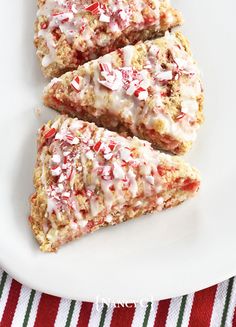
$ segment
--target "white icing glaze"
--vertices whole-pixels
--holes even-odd
[[[159,8],[160,4],[159,0],[151,0],[150,3],[144,0],[132,0],[128,1],[122,0],[107,0],[105,6],[103,1],[86,3],[76,0],[46,0],[45,4],[40,7],[37,14],[38,18],[43,17],[46,22],[40,26],[37,36],[44,39],[48,48],[49,52],[42,60],[42,65],[46,67],[56,60],[56,44],[54,40],[53,33],[56,28],[59,28],[61,32],[69,43],[77,50],[83,52],[88,51],[89,48],[94,48],[98,46],[103,47],[113,43],[115,39],[119,37],[126,29],[132,27],[133,30],[137,31],[154,24],[158,30],[159,26],[160,20]],[[97,33],[99,25],[103,31],[105,27],[106,32]],[[147,17],[144,16],[144,9],[148,9],[149,13]],[[96,9],[93,9],[95,4]]]
[[[127,46],[123,48],[124,60],[124,65],[127,66],[132,66],[132,60],[135,53],[135,49],[134,47],[129,45],[130,46]]]
[[[116,116],[118,121],[125,122],[134,134],[138,136],[138,128],[141,123],[148,129],[155,130],[159,120],[163,125],[163,129],[162,133],[172,136],[177,140],[192,141],[196,138],[196,131],[199,126],[196,121],[196,116],[199,109],[198,99],[202,93],[201,84],[198,70],[191,56],[186,52],[181,44],[173,34],[166,33],[164,40],[166,46],[164,50],[160,47],[156,45],[155,41],[148,41],[141,45],[146,51],[146,60],[143,67],[152,67],[150,68],[144,68],[137,71],[131,66],[132,60],[136,54],[136,46],[126,46],[123,50],[119,50],[119,57],[122,52],[123,63],[117,67],[117,52],[109,54],[90,63],[85,64],[84,66],[87,73],[82,91],[76,94],[77,101],[86,105],[86,94],[92,92],[94,93],[93,115],[97,117],[107,113]],[[170,116],[168,105],[166,105],[166,99],[168,91],[167,84],[173,80],[177,81],[180,94],[180,105],[182,109],[182,113],[185,114],[183,119],[175,120]],[[172,59],[169,60],[167,68],[162,68],[161,63],[158,59],[159,54],[164,54],[169,52]],[[76,92],[72,92],[72,98]]]
[[[112,218],[110,213],[113,208],[118,211],[122,212],[125,203],[141,195],[138,183],[139,178],[143,181],[145,194],[151,195],[156,194],[158,197],[157,189],[161,191],[161,180],[157,170],[159,162],[158,152],[153,150],[148,142],[142,141],[134,137],[133,139],[126,139],[116,134],[103,129],[95,127],[95,125],[82,122],[75,119],[65,119],[60,126],[60,117],[53,125],[58,128],[50,138],[50,155],[45,153],[44,147],[39,158],[41,162],[42,171],[41,180],[43,188],[47,197],[47,211],[46,215],[54,226],[55,220],[51,219],[51,214],[55,213],[58,220],[61,220],[63,212],[67,212],[73,210],[73,220],[71,228],[86,228],[88,222],[91,218],[95,218],[102,213],[105,220],[110,223]],[[48,165],[49,172],[51,176],[50,180],[45,178],[45,165]],[[88,153],[93,153],[93,159],[88,158]],[[80,194],[83,200],[78,201],[77,196]],[[60,174],[55,175],[55,171],[59,169],[60,167]],[[79,140],[76,144],[72,141],[76,138]],[[78,180],[83,189],[78,188]],[[111,153],[109,159],[104,158]],[[48,135],[48,131],[43,135]]]

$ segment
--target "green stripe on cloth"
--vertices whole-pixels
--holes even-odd
[[[148,302],[147,307],[145,313],[144,319],[142,327],[146,327],[148,323],[149,318],[152,304],[151,302]]]
[[[219,326],[224,327],[225,327],[226,320],[227,318],[228,311],[231,295],[233,286],[234,278],[232,277],[229,281],[228,287],[227,290],[225,303],[222,317],[221,321],[221,325]]]
[[[69,327],[71,323],[72,317],[74,310],[76,302],[75,300],[72,300],[70,306],[68,314],[66,323],[65,327]]]
[[[182,297],[182,299],[179,312],[178,318],[177,322],[176,327],[181,327],[182,325],[184,312],[186,304],[187,299],[187,295],[186,295]]]
[[[2,293],[6,282],[7,276],[6,272],[4,271],[2,275],[1,281],[0,284],[0,298],[1,300]]]
[[[109,307],[105,304],[104,303],[103,309],[101,315],[99,326],[99,327],[103,327],[104,325],[106,315],[108,308]]]
[[[21,326],[26,327],[27,327],[30,315],[30,314],[32,307],[33,302],[35,295],[36,291],[34,290],[32,290],[30,296],[27,307],[23,323],[23,325]]]

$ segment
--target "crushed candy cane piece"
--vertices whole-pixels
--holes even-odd
[[[103,142],[99,141],[94,145],[93,149],[94,151],[99,152],[99,151],[101,147],[102,143]]]
[[[111,73],[112,71],[112,65],[109,63],[100,63],[99,66],[101,72],[106,72]]]
[[[73,4],[71,7],[71,11],[75,14],[79,13],[78,12],[77,7],[76,9],[76,4]]]
[[[60,175],[62,171],[61,167],[57,166],[56,167],[52,167],[51,170],[52,176],[59,176]]]
[[[176,118],[176,120],[180,120],[185,117],[186,114],[182,112],[182,113],[179,114]]]
[[[48,139],[53,137],[56,133],[56,129],[54,128],[53,128],[52,129],[48,131],[45,135],[45,138]]]
[[[60,163],[61,159],[60,155],[56,154],[55,153],[52,157],[52,162],[56,164]]]
[[[165,71],[158,73],[156,76],[159,81],[168,81],[173,79],[173,75],[172,71]]]
[[[60,182],[58,183],[63,183],[67,178],[66,179],[66,175],[62,174],[61,174],[58,181]]]
[[[131,154],[129,149],[125,148],[121,148],[120,151],[120,155],[121,159],[125,161],[126,162],[128,162],[132,159],[130,155]]]
[[[104,22],[109,23],[110,21],[110,17],[109,16],[102,13],[100,16],[99,20],[102,22]]]
[[[113,151],[117,145],[118,144],[113,141],[110,141],[109,146],[110,150]]]
[[[139,87],[139,88],[135,90],[134,95],[140,100],[147,100],[148,96],[148,91],[141,87]]]
[[[49,22],[43,22],[45,23],[41,23],[40,27],[42,28],[40,29],[47,29],[49,24],[47,23]]]
[[[79,92],[80,90],[80,80],[79,76],[77,76],[72,80],[71,85],[74,89],[75,91]]]
[[[114,166],[113,170],[113,174],[115,178],[119,179],[123,179],[125,178],[125,174],[124,171],[120,165],[115,162],[114,161],[113,168]]]
[[[62,194],[63,198],[69,198],[70,196],[70,192],[63,192]]]
[[[160,50],[158,46],[154,44],[153,43],[149,49],[149,53],[154,56],[158,56],[156,55],[158,54]]]
[[[93,151],[89,151],[86,153],[86,156],[89,160],[93,160],[94,158],[94,152]]]
[[[92,4],[85,8],[85,10],[90,12],[95,15],[95,14],[99,14],[100,10],[100,6],[99,2],[96,2]]]
[[[107,160],[110,160],[113,156],[113,154],[111,153],[107,153],[109,154],[104,154],[104,158]]]
[[[59,13],[53,14],[53,16],[61,21],[62,23],[67,21],[73,19],[74,16],[72,12],[67,12],[63,13]]]

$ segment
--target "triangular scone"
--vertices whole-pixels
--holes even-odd
[[[150,143],[135,138],[126,138],[102,128],[98,128],[95,124],[61,116],[56,121],[47,123],[40,129],[38,139],[38,153],[34,177],[34,184],[36,191],[31,198],[31,207],[30,224],[42,251],[48,252],[55,251],[62,245],[85,234],[92,232],[104,226],[113,225],[151,212],[155,210],[160,211],[165,208],[176,206],[196,193],[200,184],[198,171],[191,167],[180,158],[167,155],[152,149]]]
[[[140,40],[146,40],[161,35],[167,30],[182,23],[181,14],[170,5],[168,0],[105,0],[95,1],[69,0],[38,0],[39,9],[37,15],[37,20],[35,26],[35,43],[37,50],[37,54],[41,62],[44,74],[48,77],[60,76],[64,72],[75,69],[81,64],[129,44],[134,44]]]
[[[44,97],[45,104],[63,113],[67,113],[84,120],[93,121],[98,125],[117,131],[126,131],[131,134],[151,142],[155,147],[179,154],[187,152],[196,136],[196,132],[203,120],[202,108],[203,94],[198,69],[191,55],[186,39],[179,33],[173,34],[166,33],[165,37],[143,43],[141,42],[134,46],[128,46],[84,65],[79,67],[76,71],[70,72],[51,82],[45,90]]]

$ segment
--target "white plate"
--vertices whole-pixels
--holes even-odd
[[[34,0],[9,1],[4,8],[0,22],[1,44],[0,58],[1,66],[1,92],[0,147],[1,151],[0,164],[1,201],[0,224],[0,265],[17,280],[35,289],[64,297],[94,301],[103,298],[118,302],[161,299],[189,293],[221,281],[236,274],[236,258],[232,254],[236,254],[236,206],[236,174],[235,133],[236,112],[235,108],[236,44],[235,18],[236,2],[232,0],[223,1],[189,0],[177,0],[172,3],[183,12],[185,19],[184,29],[191,42],[192,49],[204,73],[206,96],[205,108],[206,123],[200,131],[198,141],[187,158],[202,171],[203,181],[201,191],[196,198],[177,208],[120,225],[102,230],[64,247],[56,254],[44,254],[40,252],[27,223],[27,217],[29,212],[28,197],[32,192],[32,175],[35,158],[36,129],[51,116],[55,114],[47,109],[38,119],[33,111],[41,104],[41,92],[45,82],[40,72],[32,43],[33,35],[33,23],[36,9]]]

